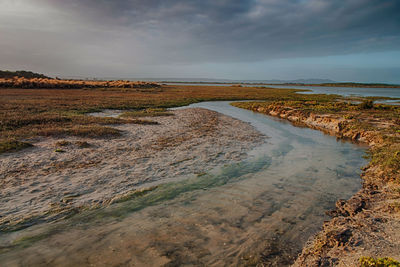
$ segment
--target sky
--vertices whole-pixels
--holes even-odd
[[[395,0],[0,0],[0,69],[17,70],[30,70],[54,76],[133,78],[203,78],[253,80],[318,78],[342,81],[400,83],[400,0]]]

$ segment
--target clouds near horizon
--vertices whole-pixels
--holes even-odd
[[[23,64],[31,66],[39,65],[44,69],[52,69],[58,72],[72,73],[73,69],[89,74],[88,68],[93,68],[93,74],[111,72],[129,74],[128,69],[137,72],[141,65],[144,69],[154,67],[162,70],[161,66],[170,64],[187,65],[212,63],[223,64],[248,63],[279,59],[330,56],[391,51],[400,51],[400,0],[351,0],[347,1],[331,0],[175,0],[34,0],[0,0],[0,64],[5,65],[9,62],[13,65]]]

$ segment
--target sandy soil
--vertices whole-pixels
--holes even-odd
[[[187,109],[174,111],[174,116],[151,118],[160,125],[142,125],[132,124],[112,126],[124,132],[121,137],[110,139],[93,139],[71,138],[56,139],[48,138],[39,140],[33,148],[17,152],[0,155],[0,229],[7,229],[22,222],[29,224],[42,220],[54,219],[61,211],[109,204],[113,198],[120,196],[151,183],[169,181],[169,179],[191,174],[202,173],[217,166],[244,159],[248,151],[264,141],[264,137],[248,124],[206,109]],[[64,152],[55,152],[56,143],[65,140],[71,143],[61,148]],[[76,142],[85,141],[91,145],[86,148],[80,148]]]

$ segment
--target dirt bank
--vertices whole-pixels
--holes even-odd
[[[307,244],[293,266],[357,266],[361,257],[390,257],[400,261],[400,188],[398,184],[400,174],[396,171],[376,162],[372,162],[362,170],[363,187],[358,193],[348,200],[339,200],[336,205],[336,209],[330,212],[332,219],[324,224],[321,232],[311,240]],[[372,151],[381,149],[385,146],[396,146],[398,143],[387,141],[399,136],[395,134],[387,134],[386,130],[397,125],[390,119],[381,119],[377,120],[372,117],[357,117],[357,122],[364,121],[374,125],[373,128],[362,130],[358,127],[354,127],[355,119],[349,114],[326,114],[322,115],[306,112],[290,107],[272,104],[246,107],[254,111],[288,120],[297,125],[317,129],[341,138],[349,139],[369,145]]]
[[[264,141],[264,137],[248,124],[212,111],[201,109],[174,110],[172,116],[148,118],[159,123],[156,125],[145,125],[129,124],[111,126],[123,132],[121,137],[108,139],[65,138],[61,139],[47,138],[38,140],[33,147],[22,151],[0,155],[0,230],[10,230],[28,226],[35,223],[60,218],[77,212],[81,209],[107,205],[133,191],[150,183],[164,182],[191,174],[200,174],[216,166],[242,160],[247,156],[246,152]]]

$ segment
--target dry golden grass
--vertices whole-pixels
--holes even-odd
[[[100,81],[78,80],[64,80],[60,79],[40,78],[34,78],[14,77],[12,78],[0,78],[0,87],[7,88],[27,88],[40,89],[44,88],[49,89],[53,88],[60,89],[70,89],[93,88],[155,88],[160,86],[157,83],[149,82],[123,81],[124,80],[110,81]]]

